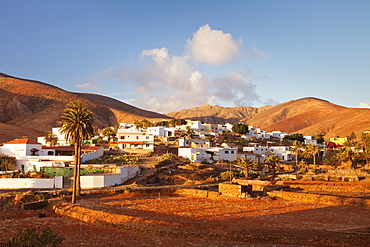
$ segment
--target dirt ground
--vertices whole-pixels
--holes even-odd
[[[90,224],[67,217],[54,214],[51,210],[20,210],[15,208],[5,207],[0,213],[0,242],[5,242],[17,234],[17,229],[33,226],[49,227],[66,239],[61,246],[230,246],[370,246],[370,209],[356,207],[334,206],[286,201],[281,199],[272,200],[254,199],[215,199],[191,197],[173,194],[126,194],[122,193],[113,195],[83,195],[78,202],[82,209],[89,209],[92,214],[101,219],[101,224]],[[104,226],[103,221],[114,222],[114,225]],[[39,217],[40,212],[45,213],[46,217]],[[131,216],[132,220],[127,220],[127,216]]]

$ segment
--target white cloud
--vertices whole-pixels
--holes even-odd
[[[212,30],[208,24],[199,28],[197,32],[193,34],[193,38],[187,41],[187,49],[192,58],[194,62],[199,63],[203,63],[211,65],[220,65],[235,59],[239,57],[240,53],[239,47],[242,43],[242,40],[236,41],[233,38],[231,34],[222,32],[221,30]]]
[[[367,103],[361,102],[356,106],[354,107],[358,108],[370,108],[370,103]]]
[[[217,30],[213,30],[206,24],[199,29],[187,43],[188,54],[181,56],[171,55],[166,47],[142,51],[139,61],[141,66],[135,67],[124,64],[108,68],[87,78],[84,84],[102,83],[102,88],[107,88],[107,81],[115,81],[116,85],[112,87],[115,91],[109,95],[118,95],[121,91],[134,93],[136,102],[131,94],[129,99],[119,98],[124,102],[135,102],[135,106],[145,109],[163,113],[167,113],[193,107],[209,104],[244,106],[249,106],[256,101],[260,101],[254,82],[256,78],[250,70],[246,69],[242,72],[232,72],[214,79],[209,75],[200,71],[198,67],[199,63],[205,63],[209,65],[220,65],[237,58],[240,54],[239,47],[242,42],[235,41],[230,34]],[[262,56],[263,52],[255,50],[256,54]]]
[[[254,46],[253,50],[250,50],[245,53],[246,56],[249,57],[253,57],[263,61],[271,59],[271,55],[264,52],[255,47]]]

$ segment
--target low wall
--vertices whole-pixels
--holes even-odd
[[[267,192],[268,195],[272,197],[277,197],[282,198],[287,200],[305,202],[314,203],[318,203],[331,205],[354,206],[358,206],[368,208],[370,208],[370,199],[357,198],[353,198],[337,196],[326,195],[312,194],[295,192],[279,191],[270,191],[272,192]]]
[[[244,185],[233,183],[220,183],[219,186],[219,192],[223,195],[231,196],[236,197],[244,198],[248,196],[248,194],[251,194],[252,190],[252,186],[250,185]]]
[[[99,188],[113,186],[121,184],[125,182],[129,179],[134,177],[140,174],[140,167],[137,165],[133,166],[126,166],[115,169],[117,173],[111,174],[98,174],[100,175],[91,174],[80,177],[81,181],[81,188]],[[16,189],[29,188],[42,189],[63,188],[63,176],[56,176],[53,178],[46,179],[38,178],[0,178],[0,189]]]
[[[3,189],[15,189],[28,188],[43,189],[58,188],[62,188],[63,186],[63,181],[62,177],[58,177],[46,179],[47,178],[1,178],[0,181],[0,188]]]

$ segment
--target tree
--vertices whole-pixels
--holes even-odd
[[[162,120],[161,122],[157,122],[155,125],[155,126],[159,126],[168,127],[170,126],[170,123],[168,121]]]
[[[363,155],[365,159],[367,165],[368,163],[369,165],[370,155],[370,133],[362,133],[361,136],[361,140],[363,148]]]
[[[0,167],[1,171],[5,171],[5,174],[8,171],[13,170],[16,165],[16,159],[15,157],[11,157],[7,155],[1,155],[0,158]]]
[[[249,170],[251,168],[256,165],[255,161],[253,159],[246,157],[244,158],[238,158],[237,161],[237,165],[243,168],[244,170],[245,177],[248,178]]]
[[[243,134],[247,133],[248,129],[248,126],[244,124],[240,123],[235,123],[234,125],[233,123],[232,130],[232,131],[236,133]]]
[[[106,127],[105,129],[104,127],[103,133],[102,133],[104,137],[107,137],[109,142],[111,139],[115,140],[117,132],[118,131],[114,128],[110,127]]]
[[[186,126],[186,131],[185,129],[186,133],[186,137],[189,139],[191,139],[192,138],[194,134],[194,130],[193,129],[192,130],[190,126]]]
[[[91,138],[94,132],[92,126],[94,118],[92,112],[86,109],[83,105],[81,101],[77,101],[68,104],[66,108],[63,110],[63,114],[60,120],[62,126],[60,132],[66,134],[67,140],[72,140],[74,147],[74,176],[72,196],[72,204],[75,204],[76,200],[76,196],[80,196],[80,174],[81,152],[81,144],[84,139]]]
[[[282,162],[280,157],[273,155],[265,159],[266,163],[270,163],[271,165],[272,171],[272,175],[273,179],[275,177],[276,169],[276,165],[281,163]]]
[[[325,141],[324,136],[326,135],[322,134],[318,134],[314,136],[314,138],[317,142],[319,144],[323,144]]]
[[[46,133],[44,137],[45,142],[48,143],[49,143],[50,146],[56,146],[58,142],[58,138],[57,135],[52,133],[52,131],[50,131]]]
[[[293,143],[293,145],[291,149],[291,153],[292,151],[295,155],[296,159],[296,165],[298,168],[298,158],[300,153],[302,153],[302,145],[300,141],[296,140]]]
[[[312,144],[305,146],[305,152],[311,157],[313,157],[314,168],[314,172],[316,175],[316,155],[319,151],[320,150],[318,146],[313,144]]]
[[[288,135],[284,137],[284,139],[294,141],[304,142],[304,139],[303,134],[297,133],[289,135]]]

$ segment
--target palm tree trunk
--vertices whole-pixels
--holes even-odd
[[[314,166],[314,174],[316,174],[316,155],[314,152],[313,156]]]
[[[76,189],[76,195],[79,196],[81,195],[81,184],[80,180],[81,166],[81,147],[80,140],[78,143],[77,158],[78,156],[77,161],[77,172]]]
[[[73,180],[72,197],[72,204],[74,204],[76,203],[77,189],[77,175],[78,169],[77,170],[78,159],[78,155],[77,157],[78,148],[76,144],[74,147],[75,156],[74,159],[74,165]]]

